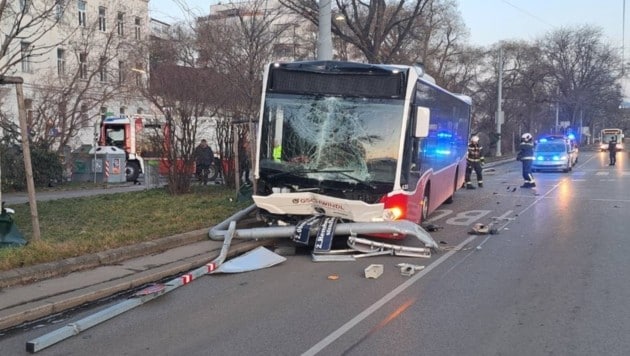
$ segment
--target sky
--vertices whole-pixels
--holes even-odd
[[[521,40],[532,41],[555,29],[583,25],[593,25],[601,28],[606,39],[611,45],[621,47],[623,42],[628,42],[628,35],[623,36],[624,10],[624,0],[456,0],[464,22],[470,32],[470,43],[476,45],[488,46],[502,40]],[[173,23],[178,19],[191,18],[190,14],[182,11],[178,3],[182,3],[191,9],[192,17],[208,14],[210,4],[217,0],[149,0],[150,16],[164,22]],[[625,20],[626,34],[630,25],[630,18]],[[626,14],[630,4],[629,0],[626,6]],[[224,4],[230,0],[223,0]]]

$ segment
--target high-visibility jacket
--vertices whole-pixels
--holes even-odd
[[[272,156],[274,161],[279,161],[281,160],[282,152],[282,147],[283,146],[279,145],[273,148]]]

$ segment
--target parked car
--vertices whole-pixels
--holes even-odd
[[[566,139],[540,139],[534,149],[534,162],[533,160],[532,170],[536,171],[549,170],[560,170],[564,172],[569,172],[578,163],[579,150],[576,144]]]

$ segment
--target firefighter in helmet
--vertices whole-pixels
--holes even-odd
[[[535,179],[532,173],[532,166],[534,158],[534,148],[533,137],[530,133],[526,133],[521,136],[521,142],[519,146],[519,151],[517,155],[517,160],[522,161],[522,175],[524,180],[524,184],[520,188],[531,188],[536,187]]]
[[[475,189],[471,181],[471,177],[473,170],[475,171],[477,180],[478,187],[483,187],[482,168],[485,159],[482,153],[482,147],[479,143],[479,138],[476,134],[470,138],[467,150],[467,162],[465,174],[465,184],[467,189]]]

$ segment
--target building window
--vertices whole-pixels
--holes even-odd
[[[124,107],[120,107],[119,112],[120,110],[120,116],[124,116],[125,114],[126,108]]]
[[[104,32],[106,31],[106,11],[105,7],[99,7],[98,23],[100,32],[101,31]]]
[[[100,110],[101,122],[103,122],[107,117],[108,116],[107,107],[101,107]]]
[[[65,73],[65,50],[63,49],[57,49],[57,59],[58,75],[62,77]]]
[[[142,74],[145,72],[139,68],[143,68],[143,66],[141,63],[137,63],[135,68],[133,70],[135,74],[135,81],[137,86],[140,87],[142,86]]]
[[[134,22],[135,24],[135,38],[136,40],[140,40],[141,38],[141,19],[138,17],[136,17]]]
[[[81,0],[79,0],[78,3],[78,14],[79,26],[82,27],[86,27],[86,2]]]
[[[20,9],[23,14],[25,14],[29,12],[29,9],[31,4],[31,0],[20,0]]]
[[[81,104],[80,109],[80,115],[82,119],[87,119],[88,117],[88,108],[87,104]]]
[[[64,11],[64,5],[63,0],[55,0],[55,18],[56,20],[60,20],[62,18]]]
[[[88,69],[87,62],[87,54],[85,53],[80,53],[79,56],[79,73],[80,79],[87,79],[88,75],[87,70]]]
[[[29,98],[24,98],[24,108],[26,111],[26,125],[30,128],[34,127],[33,126],[33,99]],[[33,129],[29,129],[30,132]],[[33,134],[35,133],[30,133]]]
[[[100,81],[102,82],[106,82],[107,80],[107,60],[105,57],[101,57],[99,61],[99,73]]]
[[[21,58],[22,72],[29,73],[32,71],[31,64],[30,52],[31,50],[31,44],[28,42],[21,42]]]
[[[118,64],[118,80],[119,84],[123,84],[125,81],[126,74],[125,72],[126,68],[125,63],[124,61],[119,61]]]
[[[124,13],[122,12],[118,12],[117,19],[117,32],[120,37],[124,36]]]

